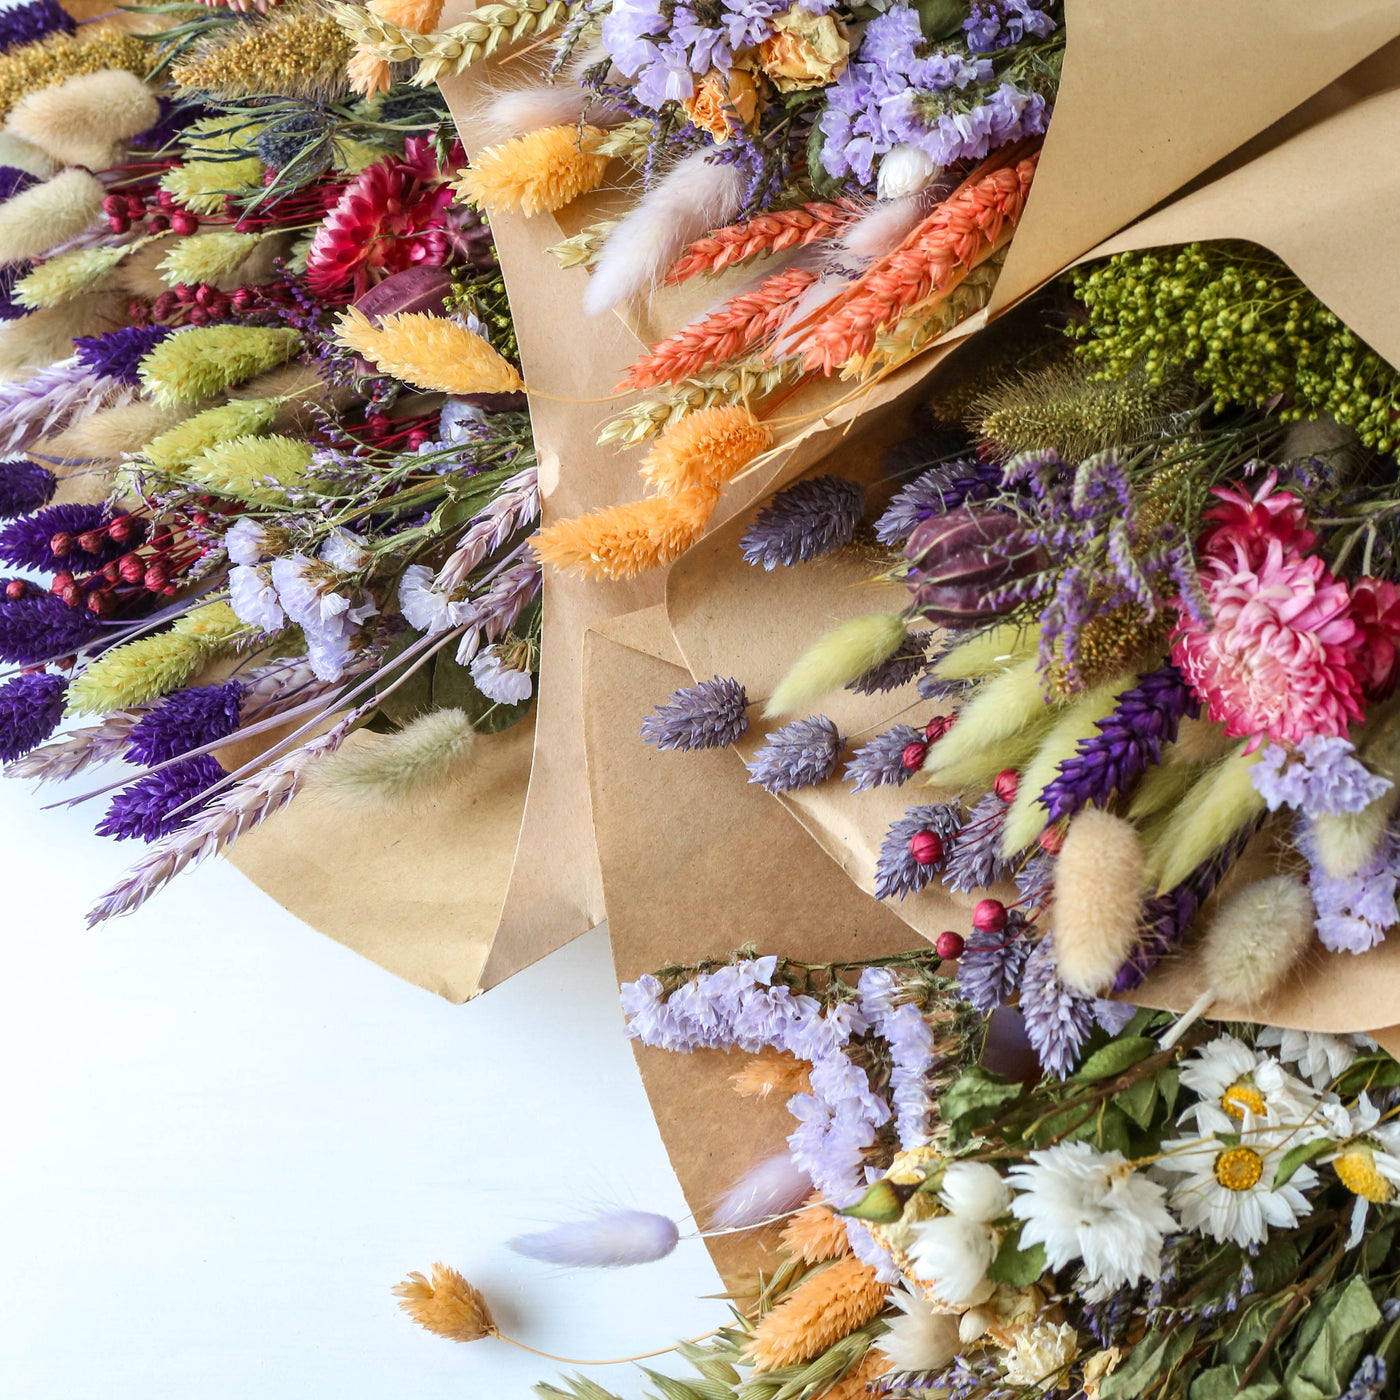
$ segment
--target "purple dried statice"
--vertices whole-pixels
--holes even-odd
[[[78,542],[81,535],[105,529],[111,518],[106,508],[97,504],[64,504],[49,507],[11,522],[0,530],[0,560],[17,567],[49,572],[70,564],[78,567],[96,568],[118,557],[130,546],[117,544],[104,534],[97,555],[84,550]]]
[[[777,495],[761,510],[739,543],[746,562],[769,571],[780,565],[790,566],[835,552],[851,542],[864,509],[865,491],[861,484],[831,475],[796,482]]]
[[[1061,764],[1058,773],[1038,799],[1047,811],[1049,824],[1073,815],[1086,806],[1106,807],[1114,794],[1127,791],[1148,767],[1161,761],[1161,745],[1175,740],[1181,718],[1198,714],[1199,706],[1178,669],[1170,663],[1140,677],[1137,685],[1121,694],[1114,712],[1096,723],[1099,735],[1079,742],[1077,754]]]
[[[7,165],[0,165],[0,202],[7,200],[38,183],[38,178],[29,172],[18,167]],[[2,28],[3,17],[9,12],[0,11],[0,28]]]
[[[136,838],[149,843],[184,827],[205,804],[190,801],[221,781],[227,774],[211,754],[181,760],[146,775],[124,789],[114,797],[105,816],[96,828],[97,834],[121,840]]]
[[[973,53],[983,53],[1003,49],[1019,43],[1028,35],[1044,38],[1054,32],[1057,24],[1052,17],[1025,0],[974,0],[968,18],[962,23],[968,47]]]
[[[794,721],[765,736],[768,741],[747,764],[751,783],[758,783],[771,793],[777,794],[820,783],[831,777],[838,763],[844,739],[834,722],[825,716],[812,715],[806,719]]]
[[[130,325],[95,337],[76,337],[73,342],[79,364],[91,375],[118,380],[129,386],[139,385],[139,362],[157,345],[172,333],[169,327],[158,325],[143,326]]]
[[[861,792],[882,786],[901,785],[920,769],[926,746],[923,732],[908,725],[898,724],[855,751],[845,770],[845,780],[854,782],[854,791]],[[919,748],[919,760],[911,767],[905,765],[904,757],[912,745]]]
[[[959,828],[961,818],[959,808],[952,804],[934,804],[910,808],[905,815],[892,823],[882,843],[876,869],[875,898],[884,899],[896,895],[901,899],[924,888],[943,865],[947,842]]]
[[[188,688],[171,694],[141,718],[132,731],[125,756],[129,762],[145,766],[159,764],[231,734],[238,726],[244,686],[235,680],[223,684]]]
[[[0,660],[19,665],[37,665],[69,655],[96,639],[103,632],[103,624],[86,609],[69,607],[63,600],[47,592],[31,591],[18,598],[0,595]]]
[[[736,679],[716,676],[711,680],[674,691],[668,699],[642,721],[641,732],[643,740],[663,750],[711,749],[733,745],[748,729],[746,709],[748,700],[745,689]]]
[[[925,631],[906,634],[896,651],[885,661],[847,684],[845,688],[859,694],[870,695],[885,693],[899,688],[915,680],[927,663],[927,650],[934,633]]]
[[[1065,988],[1059,978],[1054,955],[1053,934],[1047,931],[1028,957],[1021,980],[1019,1004],[1029,1041],[1036,1052],[1044,1071],[1063,1080],[1071,1073],[1094,1026],[1094,1007],[1092,999],[1081,997]]]
[[[900,546],[922,521],[958,508],[969,502],[983,500],[995,492],[1001,485],[1001,466],[969,457],[932,467],[898,492],[875,524],[875,534],[880,543],[893,547]]]
[[[60,677],[41,672],[18,675],[0,687],[0,760],[7,763],[19,758],[48,739],[56,729],[62,717],[67,683]]]
[[[988,887],[1009,874],[1010,864],[1001,857],[1001,843],[1009,806],[994,790],[984,795],[971,810],[965,824],[952,839],[942,882],[954,891],[965,893]]]
[[[958,960],[958,985],[960,994],[979,1012],[986,1014],[1009,1001],[1019,991],[1026,963],[1033,945],[1025,936],[1028,921],[1019,909],[1008,909],[1006,926],[998,932],[973,929],[966,939],[964,949]]]
[[[1119,994],[1138,987],[1159,961],[1179,943],[1188,931],[1203,903],[1239,856],[1261,823],[1256,821],[1241,830],[1216,855],[1196,869],[1188,879],[1172,889],[1147,901],[1144,907],[1143,925],[1146,930],[1133,954],[1120,970],[1111,990]]]
[[[1400,888],[1400,841],[1394,828],[1385,831],[1367,860],[1352,874],[1340,876],[1329,874],[1320,861],[1311,822],[1301,817],[1295,829],[1295,844],[1310,862],[1309,886],[1316,912],[1315,928],[1320,942],[1331,952],[1365,953],[1385,940],[1386,931],[1400,921],[1397,893]]]
[[[26,3],[0,11],[0,54],[16,46],[35,41],[56,33],[73,34],[76,29],[76,21],[54,0],[30,0]]]
[[[48,504],[56,491],[57,479],[54,473],[39,465],[21,458],[0,461],[0,518],[13,518],[39,509]]]

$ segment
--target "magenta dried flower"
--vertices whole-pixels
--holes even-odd
[[[739,543],[746,562],[770,571],[777,566],[791,566],[829,554],[851,543],[866,503],[864,488],[858,483],[834,476],[824,476],[797,482],[779,493],[762,509]]]
[[[838,763],[844,739],[834,722],[827,717],[814,715],[791,723],[765,736],[768,741],[747,764],[751,783],[758,783],[771,793],[777,794],[820,783],[831,777]]]
[[[747,701],[746,689],[735,679],[716,676],[711,680],[677,690],[641,723],[641,738],[660,749],[684,751],[725,747],[733,744],[748,730]]]

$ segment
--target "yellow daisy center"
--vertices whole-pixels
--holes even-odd
[[[1227,1189],[1234,1192],[1246,1192],[1256,1186],[1262,1178],[1264,1164],[1262,1156],[1251,1147],[1237,1146],[1228,1149],[1218,1155],[1214,1164],[1214,1174],[1218,1182]]]
[[[1389,1202],[1395,1194],[1395,1188],[1377,1168],[1371,1150],[1362,1144],[1346,1149],[1334,1162],[1334,1167],[1343,1184],[1356,1195],[1376,1204]]]
[[[1229,1086],[1221,1096],[1220,1105],[1226,1113],[1238,1120],[1243,1120],[1246,1110],[1261,1116],[1265,1111],[1266,1105],[1263,1097],[1254,1085],[1247,1080],[1242,1079]]]

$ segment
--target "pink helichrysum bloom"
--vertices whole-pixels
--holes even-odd
[[[1400,668],[1400,590],[1390,581],[1365,576],[1351,587],[1351,615],[1357,629],[1354,646],[1355,664],[1364,694],[1369,700],[1386,699],[1394,689]]]
[[[1279,539],[1271,539],[1260,566],[1252,566],[1245,542],[1232,542],[1228,553],[1206,560],[1201,578],[1214,621],[1208,628],[1183,617],[1173,646],[1172,659],[1206,707],[1210,719],[1225,723],[1227,735],[1296,743],[1312,735],[1345,735],[1350,724],[1361,718],[1361,685],[1355,663],[1356,624],[1351,617],[1347,586],[1329,576],[1321,559],[1288,554]]]
[[[1286,553],[1304,553],[1315,543],[1316,535],[1307,525],[1306,510],[1302,501],[1290,493],[1276,490],[1277,472],[1270,471],[1252,497],[1244,489],[1237,487],[1214,488],[1211,493],[1222,502],[1204,513],[1203,520],[1213,523],[1197,541],[1198,556],[1207,559],[1213,557],[1230,558],[1232,547],[1243,549],[1250,567],[1257,571],[1263,563],[1270,541],[1278,540]]]

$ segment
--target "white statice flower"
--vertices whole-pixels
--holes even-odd
[[[1249,1112],[1260,1118],[1268,1116],[1282,1124],[1297,1124],[1306,1120],[1316,1107],[1319,1098],[1311,1087],[1285,1071],[1278,1062],[1229,1035],[1221,1035],[1202,1047],[1184,1062],[1180,1071],[1180,1083],[1200,1100],[1186,1112],[1204,1133],[1233,1131]]]
[[[307,645],[307,657],[317,678],[328,681],[339,680],[355,651],[359,625],[378,611],[371,599],[357,603],[330,587],[333,581],[328,568],[300,554],[275,558],[270,569],[279,600],[288,617],[302,629]]]
[[[938,170],[933,160],[919,147],[907,143],[897,145],[882,157],[877,177],[877,195],[880,200],[888,200],[918,193],[931,183]]]
[[[900,1311],[900,1315],[888,1320],[888,1329],[873,1345],[889,1359],[891,1369],[896,1372],[941,1370],[950,1364],[959,1351],[959,1319],[955,1314],[937,1311],[930,1302],[907,1288],[896,1288],[890,1292],[889,1299]]]
[[[1336,1079],[1348,1069],[1362,1051],[1371,1051],[1377,1049],[1377,1042],[1369,1036],[1362,1034],[1337,1035],[1286,1028],[1263,1027],[1256,1036],[1256,1046],[1276,1048],[1282,1063],[1294,1065],[1319,1091],[1326,1091]]]
[[[337,527],[323,544],[319,554],[320,560],[345,573],[359,573],[370,563],[371,553],[364,547],[366,542],[363,537],[347,529]]]
[[[949,1215],[931,1218],[914,1226],[914,1242],[908,1246],[914,1277],[929,1284],[934,1297],[945,1304],[956,1306],[984,1301],[993,1288],[985,1274],[996,1254],[997,1235],[990,1225]]]
[[[286,625],[286,616],[265,570],[251,565],[239,565],[230,570],[228,581],[230,605],[240,621],[265,633],[277,632]]]
[[[1178,1228],[1167,1207],[1165,1189],[1138,1170],[1118,1151],[1101,1152],[1084,1142],[1062,1144],[1030,1154],[1030,1163],[1014,1166],[1009,1177],[1019,1192],[1011,1206],[1012,1214],[1025,1222],[1020,1238],[1020,1245],[1043,1244],[1049,1264],[1058,1270],[1077,1258],[1082,1259],[1091,1282],[1103,1288],[1117,1288],[1158,1274],[1164,1237]]]
[[[1187,1229],[1204,1233],[1221,1243],[1232,1241],[1242,1247],[1265,1242],[1270,1228],[1294,1228],[1312,1209],[1305,1192],[1317,1185],[1317,1174],[1305,1164],[1277,1191],[1272,1184],[1284,1153],[1297,1142],[1296,1136],[1247,1110],[1238,1129],[1238,1142],[1224,1142],[1214,1137],[1173,1139],[1163,1142],[1153,1175],[1185,1178],[1171,1187],[1167,1201]]]
[[[1360,1244],[1370,1204],[1390,1204],[1400,1190],[1400,1122],[1382,1122],[1382,1112],[1363,1091],[1350,1111],[1340,1104],[1330,1103],[1323,1106],[1322,1116],[1332,1137],[1338,1139],[1338,1150],[1319,1159],[1322,1165],[1329,1165],[1354,1197],[1347,1248]]]
[[[1005,1355],[1004,1368],[1006,1380],[1013,1387],[1037,1387],[1046,1392],[1067,1389],[1070,1383],[1068,1369],[1077,1357],[1079,1349],[1078,1333],[1072,1324],[1037,1323],[1021,1329],[1015,1334],[1014,1347]]]
[[[987,1163],[956,1161],[947,1165],[939,1192],[943,1203],[952,1214],[966,1220],[989,1223],[1006,1214],[1011,1205],[1011,1192],[1006,1181],[996,1169]]]
[[[470,663],[470,674],[477,687],[488,699],[503,705],[514,705],[529,699],[533,692],[533,683],[530,671],[509,664],[509,659],[498,646],[491,646],[475,656]]]
[[[238,519],[224,535],[224,545],[231,563],[236,566],[250,566],[258,564],[268,552],[268,533],[261,523],[244,515]]]
[[[398,592],[398,600],[401,614],[411,627],[420,632],[433,635],[461,625],[471,614],[470,604],[463,602],[455,602],[435,586],[434,574],[427,566],[415,564],[405,568],[401,577]]]

